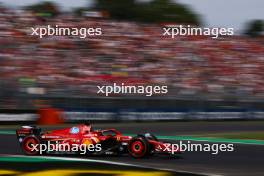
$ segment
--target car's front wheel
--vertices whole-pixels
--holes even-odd
[[[146,139],[144,137],[140,136],[135,136],[137,137],[132,138],[129,143],[128,146],[128,151],[131,156],[135,158],[142,158],[148,156],[150,153],[150,145]]]

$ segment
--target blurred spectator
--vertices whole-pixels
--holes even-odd
[[[14,85],[10,91],[16,89],[18,94],[33,94],[64,96],[96,96],[96,85],[109,84],[115,82],[119,83],[142,84],[159,84],[168,85],[170,89],[167,96],[189,98],[196,96],[200,96],[204,98],[224,98],[229,95],[238,98],[248,97],[264,99],[264,52],[263,39],[258,38],[250,39],[243,36],[237,36],[221,39],[188,36],[171,39],[162,37],[161,26],[129,22],[119,22],[108,19],[97,19],[78,17],[66,14],[44,20],[28,12],[19,10],[13,10],[1,7],[0,12],[0,78],[2,83],[0,89],[6,89],[5,82],[9,85]],[[84,39],[68,36],[51,36],[40,39],[30,35],[30,29],[38,25],[50,25],[88,27],[101,27],[103,32],[102,37],[91,37]],[[32,86],[38,89],[32,91]]]

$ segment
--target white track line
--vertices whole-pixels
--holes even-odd
[[[138,168],[151,169],[163,171],[167,171],[184,173],[191,174],[197,174],[207,176],[223,176],[221,175],[214,174],[208,173],[203,173],[191,172],[182,170],[178,170],[162,168],[153,167],[149,166],[145,166],[134,164],[119,162],[105,160],[87,159],[83,158],[65,157],[61,157],[43,156],[34,156],[16,155],[0,155],[1,156],[12,157],[29,158],[36,158],[51,159],[65,161],[72,161],[89,162],[93,162],[107,164],[123,166],[137,167]]]

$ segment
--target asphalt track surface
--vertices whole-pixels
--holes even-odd
[[[150,168],[167,169],[177,171],[184,171],[188,173],[192,173],[208,175],[219,175],[242,176],[264,176],[264,169],[263,165],[264,161],[264,145],[256,145],[234,144],[235,152],[221,152],[217,155],[213,155],[208,152],[185,152],[180,159],[170,158],[166,156],[155,156],[144,159],[134,159],[126,155],[119,157],[110,156],[100,157],[93,157],[91,159],[112,161],[138,165]],[[243,122],[231,121],[225,122],[170,122],[136,123],[120,123],[96,124],[95,128],[99,129],[110,128],[115,128],[124,133],[134,134],[148,132],[161,135],[186,135],[205,134],[222,132],[227,133],[231,132],[252,131],[259,131],[264,129],[264,122],[253,122],[245,121]],[[9,134],[2,134],[0,137],[0,154],[17,155],[23,155],[19,146],[15,135]],[[6,127],[5,125],[4,130],[12,130],[14,127]]]

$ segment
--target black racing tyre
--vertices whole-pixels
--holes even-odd
[[[24,138],[21,144],[22,149],[25,154],[30,155],[38,155],[39,153],[39,146],[40,142],[38,138],[35,136],[28,136]],[[34,145],[37,146],[38,143],[38,147],[33,147]]]
[[[150,145],[145,137],[141,136],[137,136],[133,138],[132,138],[129,143],[128,146],[128,151],[131,156],[135,158],[143,158],[149,155],[150,153],[150,149],[151,151]]]

